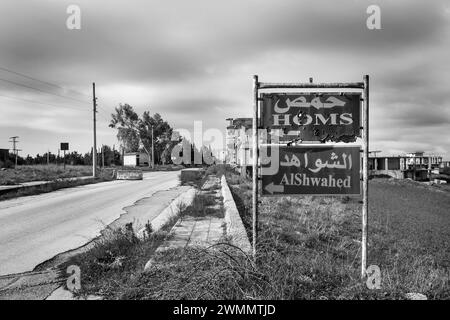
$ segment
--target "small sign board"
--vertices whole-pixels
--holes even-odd
[[[361,93],[355,93],[266,93],[261,95],[263,103],[261,113],[262,127],[269,130],[278,129],[282,132],[279,136],[281,141],[300,139],[304,141],[332,141],[355,142],[356,138],[361,136],[360,131],[361,124],[360,115],[360,107]]]
[[[277,157],[272,157],[272,162],[276,160],[276,166],[273,171],[273,164],[261,159],[262,163],[262,195],[295,195],[304,194],[327,195],[360,195],[360,146],[353,146],[317,145],[319,146],[272,146],[271,155],[279,153]],[[274,148],[279,149],[276,153]]]
[[[60,143],[60,150],[63,151],[68,151],[69,149],[69,143]]]

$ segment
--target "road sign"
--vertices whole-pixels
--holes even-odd
[[[61,143],[60,145],[60,149],[61,151],[65,151],[69,150],[69,143]]]
[[[336,141],[352,142],[356,141],[356,137],[360,137],[360,129],[361,125],[360,116],[360,107],[361,93],[355,93],[266,93],[261,95],[263,103],[262,110],[262,127],[268,129],[280,129],[280,141],[292,140],[297,138],[306,141]]]
[[[271,146],[272,150],[270,158],[271,163],[265,159],[261,159],[262,163],[262,195],[296,195],[300,194],[341,195],[360,195],[360,146],[343,146],[321,145],[319,146]],[[274,152],[274,148],[278,148],[278,152]],[[273,170],[273,162],[275,162],[275,170]],[[272,156],[278,153],[278,157]]]

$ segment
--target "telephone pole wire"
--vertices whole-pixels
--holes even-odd
[[[93,142],[92,157],[92,161],[93,169],[92,174],[95,179],[97,171],[96,169],[97,163],[97,156],[96,137],[96,117],[97,109],[96,111],[97,104],[97,100],[95,90],[95,82],[91,85],[93,85]]]

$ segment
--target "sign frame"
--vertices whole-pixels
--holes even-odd
[[[256,263],[257,244],[258,232],[258,190],[259,182],[258,168],[259,152],[258,129],[260,129],[261,123],[261,118],[259,117],[260,103],[263,100],[259,96],[259,91],[266,89],[330,89],[342,91],[345,89],[358,89],[362,94],[362,100],[361,108],[362,126],[360,127],[362,140],[362,152],[363,156],[362,163],[362,195],[363,199],[362,212],[362,227],[361,250],[361,276],[362,280],[367,274],[366,268],[367,264],[367,243],[368,221],[368,165],[369,143],[369,75],[363,75],[363,82],[327,83],[314,83],[311,77],[309,83],[270,83],[259,82],[258,75],[253,75],[253,105],[252,138],[253,164],[252,173],[252,234],[253,232],[252,250],[254,262]]]

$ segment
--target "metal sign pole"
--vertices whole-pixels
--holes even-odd
[[[253,79],[253,119],[252,123],[253,133],[252,131],[253,154],[252,161],[253,159],[252,176],[252,235],[253,233],[252,242],[253,247],[252,250],[254,262],[256,263],[256,252],[258,225],[258,155],[258,128],[257,124],[258,106],[258,76],[254,74]]]
[[[367,255],[367,243],[368,221],[368,161],[369,139],[368,131],[369,121],[369,75],[364,75],[363,104],[363,170],[363,196],[362,219],[362,236],[361,259],[361,276],[363,279],[366,275]]]

